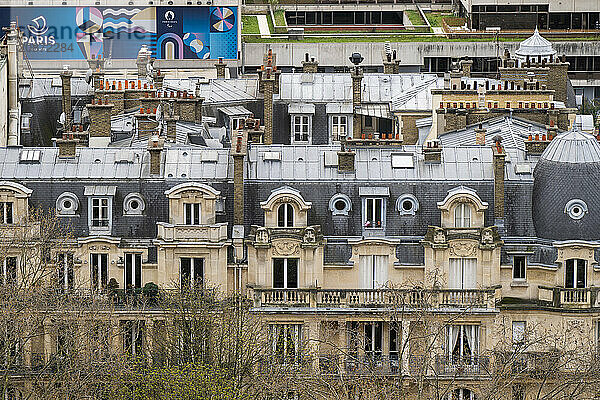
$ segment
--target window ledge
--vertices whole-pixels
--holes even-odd
[[[513,280],[510,285],[512,287],[529,287],[529,283],[526,281],[515,281]]]
[[[89,230],[89,234],[92,235],[110,235],[111,233],[111,228],[106,228],[90,227]]]

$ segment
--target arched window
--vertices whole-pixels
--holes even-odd
[[[278,227],[293,227],[294,223],[294,210],[292,205],[288,203],[280,205],[278,209]]]
[[[582,259],[567,259],[565,265],[565,288],[586,288],[586,261]]]
[[[454,208],[454,212],[455,228],[469,228],[471,225],[471,206],[467,203],[460,203]]]

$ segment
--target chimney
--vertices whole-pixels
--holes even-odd
[[[498,227],[502,233],[504,229],[504,191],[505,169],[505,160],[506,154],[501,142],[501,136],[494,137],[495,144],[492,146],[493,154],[494,191],[494,213],[495,223]]]
[[[235,132],[231,146],[231,151],[234,161],[234,225],[244,225],[244,159],[247,153],[248,133],[246,129],[242,129]]]
[[[462,72],[462,76],[467,77],[471,77],[472,68],[473,64],[473,61],[467,58],[460,61],[461,70]]]
[[[165,78],[164,74],[162,74],[160,69],[157,69],[157,70],[153,72],[153,76],[154,88],[158,91],[162,91],[163,87],[164,79]]]
[[[450,74],[449,72],[445,72],[444,75],[444,89],[448,90],[451,89],[450,82]]]
[[[264,105],[264,134],[263,138],[264,144],[269,145],[273,144],[273,94],[274,90],[275,80],[271,67],[267,67],[263,73],[263,83]]]
[[[461,81],[462,73],[459,71],[451,71],[450,74],[450,89],[453,90],[460,90],[461,88]]]
[[[364,75],[363,74],[362,69],[357,66],[351,71],[352,85],[353,113],[353,137],[357,139],[361,137],[362,129],[362,116],[357,113],[357,108],[361,108],[362,81]]]
[[[345,151],[343,149],[337,153],[338,157],[338,172],[343,173],[351,173],[355,172],[355,153],[349,149]]]
[[[151,53],[148,49],[146,45],[142,45],[138,53],[136,61],[138,79],[142,79],[147,77],[148,73],[147,65],[151,63]]]
[[[227,64],[223,62],[223,58],[219,56],[217,64],[216,62],[215,64],[217,75],[217,79],[225,79],[226,77],[226,68]]]
[[[58,147],[59,151],[58,156],[60,158],[75,158],[76,154],[76,147],[79,140],[74,138],[72,134],[67,134],[65,133],[61,139],[56,139],[56,143]]]
[[[317,73],[318,69],[318,63],[315,59],[314,57],[309,59],[309,53],[305,53],[305,59],[302,63],[303,73]]]
[[[108,96],[103,99],[97,99],[99,100],[92,99],[92,103],[86,105],[89,115],[90,121],[90,125],[88,129],[89,133],[89,147],[107,147],[110,142],[111,136],[111,117],[114,104],[108,102]]]
[[[149,140],[148,145],[148,150],[150,153],[150,174],[155,175],[160,174],[161,166],[161,156],[164,146],[164,140],[157,135],[153,135]]]
[[[426,142],[426,144],[423,148],[424,161],[427,163],[433,163],[437,164],[441,163],[442,154],[442,150],[439,139],[435,139]]]
[[[70,70],[68,65],[64,65],[60,75],[62,82],[62,111],[65,116],[65,121],[63,127],[65,131],[70,131],[73,121],[72,111],[71,94],[71,83],[72,71]]]
[[[202,109],[204,98],[200,97],[201,91],[201,84],[197,81],[195,88],[195,113],[194,122],[198,124],[201,124],[203,115],[202,113]]]
[[[476,145],[481,145],[481,146],[485,145],[486,128],[483,128],[481,122],[477,128],[475,128],[475,141]]]
[[[144,139],[149,138],[156,133],[158,127],[158,123],[156,119],[156,109],[148,109],[140,108],[139,112],[134,115],[136,122],[138,139]]]
[[[173,99],[168,101],[163,100],[161,103],[161,108],[164,118],[163,118],[166,124],[166,135],[168,140],[174,142],[176,141],[176,126],[179,116],[175,115],[175,103]]]

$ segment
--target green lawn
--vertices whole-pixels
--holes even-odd
[[[430,12],[432,13],[427,13],[425,14],[429,22],[432,27],[441,27],[442,25],[442,18],[445,17],[449,16],[453,16],[454,15],[450,13]]]
[[[412,10],[409,10],[405,11],[408,16],[411,23],[416,26],[420,26],[427,25],[426,23],[421,16],[421,14],[417,11]]]
[[[244,16],[243,15],[242,20],[243,25],[242,34],[259,34],[260,32],[257,18],[254,16]]]
[[[269,27],[270,32],[273,33],[275,32],[274,25],[271,16],[269,12],[267,12],[267,20]]]
[[[275,11],[274,12],[274,16],[276,25],[281,26],[286,26],[285,13],[283,10],[277,10]]]

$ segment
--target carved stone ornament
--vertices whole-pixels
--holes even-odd
[[[471,241],[457,241],[452,243],[450,249],[450,253],[459,257],[463,257],[474,256],[476,252],[477,244]]]
[[[288,256],[295,255],[299,253],[299,243],[295,241],[290,241],[278,240],[273,243],[273,252],[278,255],[284,256]]]
[[[494,238],[493,233],[491,229],[484,229],[481,234],[481,243],[485,245],[490,245],[494,243]]]
[[[316,237],[315,230],[312,228],[309,227],[305,229],[303,237],[303,242],[306,243],[312,244],[316,243]]]
[[[443,229],[436,229],[436,231],[433,237],[433,239],[434,243],[438,244],[445,243],[446,241],[446,237],[444,233]]]
[[[256,232],[255,239],[255,243],[260,244],[268,244],[269,242],[269,233],[267,229],[265,228],[258,228]]]

